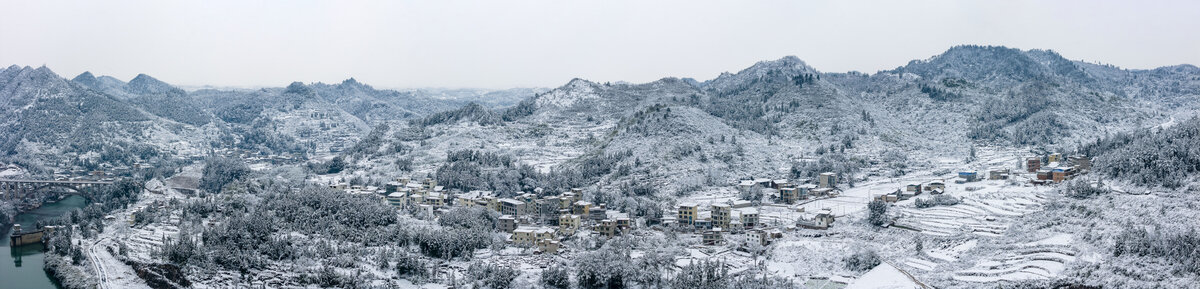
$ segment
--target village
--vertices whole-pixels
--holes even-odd
[[[438,215],[457,207],[481,207],[500,213],[498,229],[508,235],[508,242],[515,247],[532,249],[535,254],[556,254],[567,249],[562,241],[581,234],[596,235],[610,238],[642,228],[684,234],[698,239],[703,246],[720,247],[745,252],[760,249],[783,237],[785,233],[800,230],[824,230],[834,226],[836,219],[862,209],[866,203],[875,200],[893,204],[926,194],[936,196],[946,194],[948,184],[972,191],[978,189],[970,184],[984,180],[998,180],[1016,184],[1021,179],[1027,179],[1026,186],[1054,185],[1086,172],[1090,167],[1090,160],[1084,156],[1065,157],[1061,154],[1054,153],[1024,159],[1024,173],[1008,168],[986,169],[986,174],[971,170],[950,173],[953,178],[931,178],[926,181],[896,186],[891,192],[879,192],[878,187],[862,186],[850,188],[833,172],[820,173],[815,181],[760,178],[740,180],[724,193],[700,194],[679,201],[658,217],[651,216],[635,218],[626,213],[584,200],[584,190],[579,188],[555,194],[527,193],[505,199],[490,191],[474,191],[454,194],[429,177],[419,181],[408,178],[397,178],[381,187],[334,183],[328,187],[350,194],[375,196],[401,211]],[[900,220],[914,215],[899,213],[892,217],[892,223],[906,229],[921,230],[918,226],[903,226],[914,220]],[[739,200],[738,194],[761,193],[764,200]]]

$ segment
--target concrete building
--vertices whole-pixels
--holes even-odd
[[[819,185],[822,188],[831,188],[836,186],[837,180],[837,174],[830,172],[821,173],[818,177]]]
[[[507,198],[499,199],[500,211],[501,214],[517,216],[524,215],[526,207],[526,203],[518,200]]]
[[[517,227],[516,217],[509,215],[502,215],[499,219],[499,226],[501,231],[508,233],[512,233]]]
[[[678,205],[678,209],[677,220],[680,225],[691,225],[695,222],[698,215],[698,206],[693,203],[682,203]]]
[[[756,227],[759,223],[759,212],[757,208],[738,208],[740,209],[735,209],[737,214],[737,218],[739,222],[744,228],[749,229]]]
[[[941,181],[932,181],[924,186],[924,190],[928,192],[938,191],[940,192],[944,192],[945,190],[945,183]]]
[[[594,205],[590,202],[584,201],[576,201],[573,205],[572,210],[572,214],[583,215],[588,215]]]
[[[537,242],[538,252],[544,254],[557,254],[561,246],[560,242],[556,240],[550,239],[545,239]]]
[[[723,242],[722,232],[721,228],[711,228],[713,229],[707,230],[703,233],[702,239],[704,245],[717,245]]]
[[[713,204],[711,207],[712,212],[711,214],[713,225],[717,227],[728,229],[732,218],[732,214],[731,207],[727,204]]]
[[[582,219],[577,215],[566,214],[559,217],[559,233],[562,235],[571,235],[575,233],[580,227],[582,223],[581,221]]]
[[[778,190],[778,196],[779,202],[786,204],[793,204],[799,199],[797,189],[798,188],[791,187],[787,188],[783,188]]]
[[[1036,172],[1041,168],[1041,161],[1039,158],[1035,157],[1030,157],[1026,159],[1026,170],[1031,173]]]
[[[554,230],[543,227],[519,227],[513,231],[513,235],[510,237],[514,245],[523,246],[536,246],[537,242],[544,240],[552,240],[553,236]]]
[[[386,199],[388,204],[398,208],[406,205],[408,198],[404,193],[394,192],[387,195]]]

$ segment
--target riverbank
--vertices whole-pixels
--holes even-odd
[[[0,254],[0,281],[0,289],[35,289],[62,288],[53,275],[43,269],[48,256],[45,251],[45,244],[33,244],[14,247],[10,246],[8,237],[11,233],[11,224],[19,224],[26,228],[34,228],[36,223],[41,220],[47,220],[60,217],[73,210],[85,208],[89,202],[84,198],[79,196],[71,196],[55,202],[45,204],[36,209],[16,214],[8,225],[1,227],[5,238],[0,238],[0,250],[9,251],[5,254]]]

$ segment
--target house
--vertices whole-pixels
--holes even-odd
[[[518,200],[508,198],[504,198],[499,200],[500,206],[500,212],[501,214],[517,216],[524,214],[526,205],[526,203]]]
[[[713,204],[711,207],[712,212],[711,213],[713,224],[715,226],[728,229],[732,218],[732,214],[731,207],[727,204]]]
[[[557,254],[561,246],[560,242],[556,240],[548,239],[544,239],[537,242],[537,251],[544,254]]]
[[[945,183],[941,181],[934,181],[925,185],[924,188],[927,192],[931,192],[936,190],[939,191],[944,192],[945,190]]]
[[[583,201],[577,201],[573,204],[572,211],[573,214],[582,215],[588,215],[590,212],[593,205],[591,202]]]
[[[835,220],[831,210],[829,209],[823,209],[817,213],[815,220],[820,224],[826,227],[830,226]]]
[[[812,192],[812,190],[818,188],[816,184],[803,184],[795,186],[797,196],[796,200],[803,200],[807,199]]]
[[[707,230],[703,233],[702,239],[704,245],[717,245],[722,243],[722,238],[721,234],[722,232],[721,228],[711,228],[713,229]]]
[[[770,188],[772,180],[771,179],[763,178],[757,178],[755,179],[754,180],[755,184],[762,187],[763,188]]]
[[[502,215],[499,219],[499,224],[500,230],[504,232],[511,233],[517,228],[517,223],[515,217],[510,215]]]
[[[566,214],[559,217],[559,233],[562,235],[572,235],[578,230],[581,225],[581,216],[575,215]]]
[[[571,192],[566,192],[561,194],[559,198],[560,204],[560,209],[571,209],[571,205],[576,202],[581,200],[581,196],[575,193]]]
[[[1061,153],[1055,153],[1048,155],[1047,160],[1048,163],[1060,162],[1064,161],[1064,160]]]
[[[791,183],[786,179],[778,179],[776,180],[772,180],[771,184],[772,188],[776,189],[780,189],[790,187],[794,185]]]
[[[403,193],[395,192],[387,195],[386,199],[389,205],[396,207],[401,207],[405,205],[407,200],[407,196]]]
[[[771,236],[766,230],[757,229],[749,231],[748,235],[756,239],[761,245],[765,246],[770,244],[772,240]]]
[[[974,171],[964,171],[958,173],[958,178],[960,179],[955,182],[960,182],[964,183],[969,182],[973,182],[978,180],[978,173]]]
[[[429,190],[433,190],[437,185],[437,181],[433,179],[429,178],[427,178],[423,181],[422,185],[425,189]]]
[[[738,183],[737,188],[740,193],[747,194],[755,192],[753,190],[759,189],[756,184],[753,180],[743,180]]]
[[[1056,167],[1051,169],[1051,180],[1057,183],[1064,181],[1074,174],[1076,172],[1074,167]]]
[[[615,210],[607,210],[606,212],[608,220],[613,220],[616,226],[619,231],[626,231],[633,227],[633,221],[627,213],[623,213]]]
[[[552,240],[554,230],[543,227],[519,227],[513,231],[513,235],[511,236],[511,240],[515,245],[522,246],[535,246],[539,241],[546,240]]]
[[[1031,173],[1036,172],[1040,169],[1041,165],[1041,161],[1039,158],[1035,157],[1030,157],[1026,158],[1026,170]]]
[[[748,208],[753,206],[753,202],[745,200],[736,200],[732,202],[732,207],[735,209],[744,208]]]
[[[815,214],[812,218],[808,218],[802,217],[797,220],[796,224],[800,227],[812,229],[827,229],[834,221],[834,217],[830,209],[822,209]]]
[[[696,219],[698,215],[698,206],[693,203],[682,203],[678,205],[678,210],[677,219],[680,225],[692,225]]]
[[[922,191],[922,185],[920,184],[908,184],[906,187],[906,191],[910,192],[914,192],[916,194],[920,194]]]
[[[1008,179],[1009,177],[1009,170],[1005,169],[1001,170],[990,170],[989,173],[989,180],[1001,180]]]
[[[899,196],[896,191],[892,193],[890,193],[877,196],[873,199],[892,203],[899,201]]]
[[[820,188],[831,188],[835,186],[837,182],[837,177],[835,173],[830,172],[821,173],[818,177],[819,183]]]
[[[797,188],[791,187],[786,188],[778,189],[778,196],[779,202],[787,204],[793,204],[799,199],[798,197]]]
[[[445,202],[446,198],[443,194],[436,192],[429,192],[424,198],[422,204],[429,205],[435,207],[440,207],[445,206]]]
[[[1036,180],[1050,180],[1052,177],[1052,170],[1048,168],[1043,168],[1045,169],[1039,169],[1037,172],[1036,176]]]
[[[759,212],[757,208],[737,208],[736,211],[738,220],[744,228],[748,229],[753,228],[757,226],[759,222]]]
[[[415,205],[424,204],[424,197],[422,194],[416,193],[410,193],[408,196],[408,203],[411,204]]]
[[[812,196],[817,197],[827,197],[833,195],[833,189],[831,188],[824,187],[822,188],[817,188],[813,189],[810,191]]]
[[[588,215],[588,219],[594,221],[598,221],[603,220],[608,218],[608,214],[603,205],[596,207],[590,210]]]
[[[1068,162],[1078,170],[1090,170],[1091,164],[1090,158],[1083,156],[1073,156],[1068,159]]]
[[[595,225],[593,226],[593,230],[599,234],[610,238],[616,235],[617,231],[616,221],[609,219],[605,219],[600,221]]]

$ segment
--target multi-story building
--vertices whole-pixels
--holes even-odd
[[[517,222],[514,216],[508,215],[502,215],[499,219],[499,229],[504,232],[511,233],[517,228]]]
[[[692,225],[695,221],[698,216],[698,206],[693,203],[683,203],[678,205],[678,209],[677,220],[680,225]]]
[[[728,229],[732,218],[731,209],[730,205],[726,204],[714,204],[711,206],[712,214],[711,213],[712,218],[713,226]]]
[[[403,207],[407,202],[407,197],[404,193],[396,192],[387,195],[386,199],[389,204],[395,207]]]
[[[736,209],[737,211],[739,222],[747,229],[756,227],[759,223],[759,213],[757,208],[739,208],[741,209]]]
[[[572,214],[583,215],[588,215],[590,212],[593,205],[591,202],[583,201],[576,201],[573,205],[572,210]]]
[[[525,213],[526,203],[521,201],[516,200],[507,198],[499,199],[500,210],[499,210],[501,214],[519,216]]]
[[[787,204],[792,204],[796,202],[798,198],[797,188],[791,187],[786,187],[778,190],[779,194],[778,196],[779,202]]]
[[[579,228],[582,224],[580,216],[568,214],[564,214],[559,217],[559,233],[563,235],[571,235],[575,233]]]
[[[818,177],[819,184],[821,188],[832,188],[836,186],[837,180],[837,174],[830,172],[824,172],[826,173],[821,173]]]
[[[514,244],[520,246],[535,246],[539,241],[546,240],[553,240],[553,236],[554,230],[543,227],[519,227],[513,231],[511,239]]]

